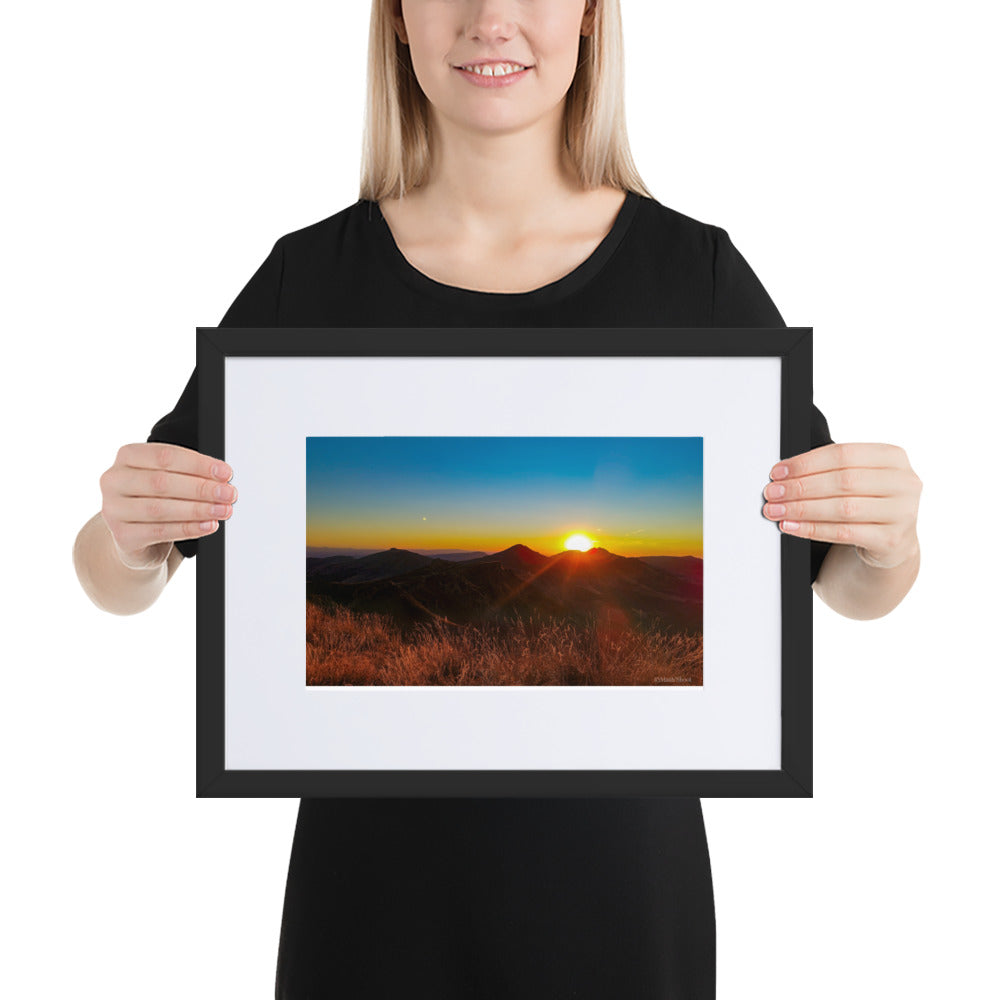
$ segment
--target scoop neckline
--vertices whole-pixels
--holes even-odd
[[[565,275],[539,287],[520,292],[497,292],[466,288],[437,281],[412,265],[399,248],[377,201],[370,200],[368,204],[376,209],[370,216],[378,244],[388,265],[406,283],[417,290],[454,303],[487,304],[492,308],[543,304],[561,299],[577,291],[595,277],[617,248],[626,234],[635,216],[640,196],[632,190],[626,190],[626,196],[610,229],[591,254]]]

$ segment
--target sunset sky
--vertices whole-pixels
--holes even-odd
[[[493,553],[520,542],[547,556],[564,550],[567,537],[580,533],[607,550],[625,556],[668,555],[702,555],[702,438],[484,437],[308,437],[307,442],[307,546],[353,549],[463,549]]]

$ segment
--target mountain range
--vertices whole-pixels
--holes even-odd
[[[624,557],[597,546],[585,552],[568,550],[548,557],[520,543],[493,554],[453,552],[429,555],[395,547],[361,556],[346,554],[306,557],[307,596],[324,598],[356,611],[386,614],[404,628],[420,622],[438,620],[455,626],[503,622],[518,618],[553,618],[583,625],[610,611],[634,627],[702,630],[703,560],[692,556]]]

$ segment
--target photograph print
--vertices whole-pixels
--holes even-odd
[[[311,686],[702,685],[702,598],[703,438],[697,437],[337,437],[306,438],[306,684]]]

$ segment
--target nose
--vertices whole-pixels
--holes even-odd
[[[516,3],[511,0],[473,0],[469,4],[469,12],[466,33],[467,37],[490,44],[510,38],[516,33],[516,26],[512,14]]]

